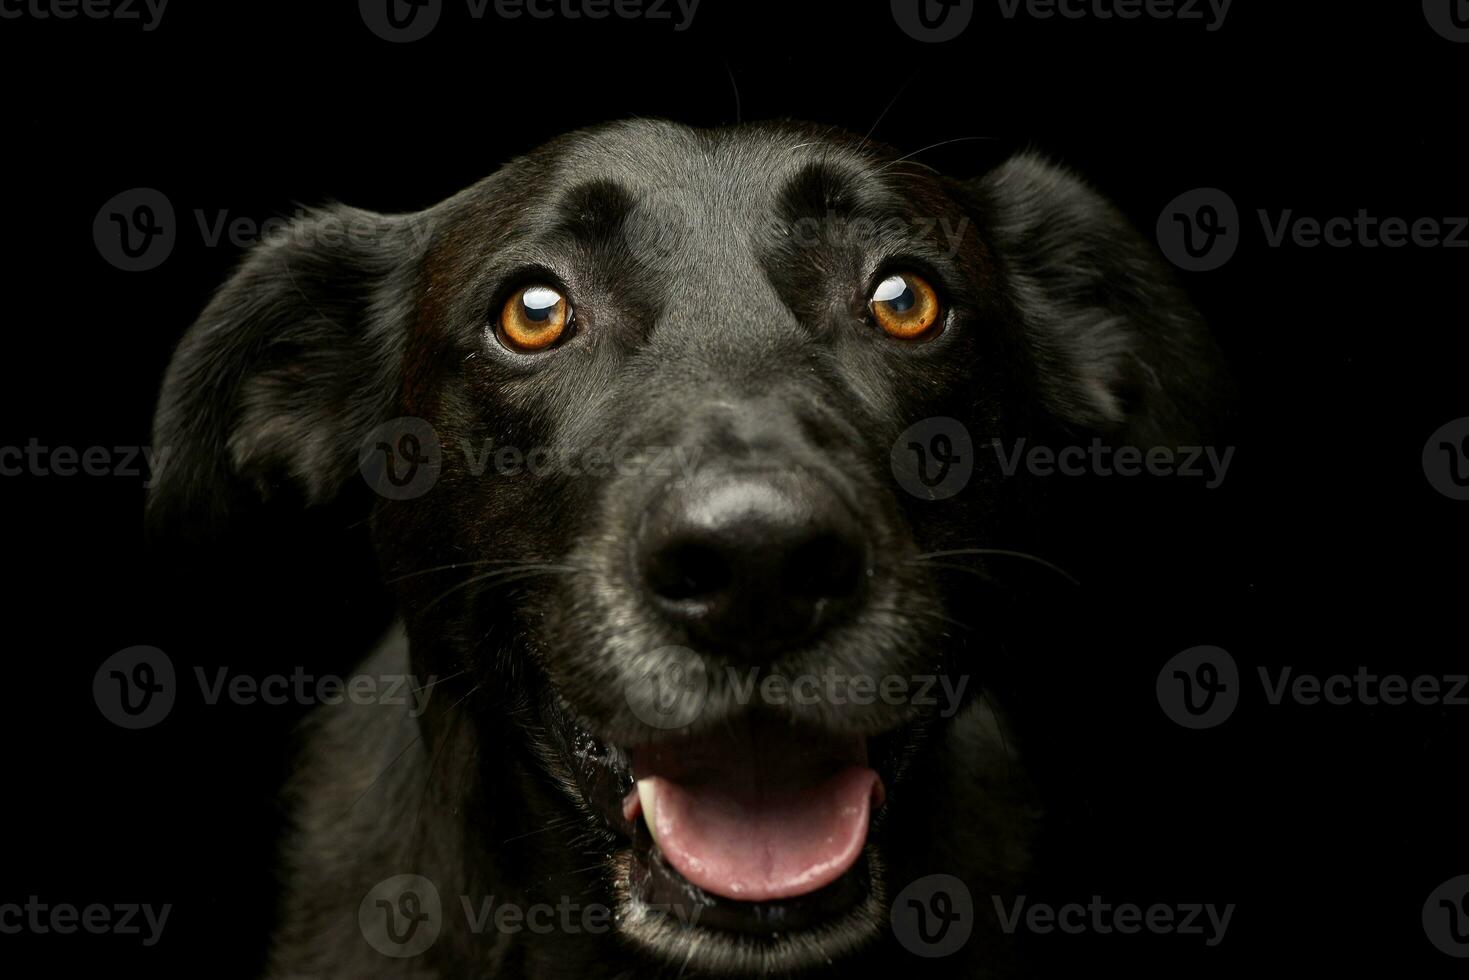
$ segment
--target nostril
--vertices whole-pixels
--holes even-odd
[[[710,597],[728,588],[732,580],[732,571],[726,558],[718,548],[705,542],[683,540],[671,542],[656,550],[645,563],[644,574],[648,585],[657,596],[670,601],[680,601]]]
[[[815,535],[797,546],[791,553],[785,565],[783,586],[793,594],[810,599],[838,598],[854,594],[860,587],[864,562],[861,547],[843,536],[831,532]]]

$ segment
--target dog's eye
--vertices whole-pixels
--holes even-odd
[[[513,349],[524,351],[536,351],[550,347],[564,335],[570,321],[571,310],[568,300],[556,289],[541,285],[532,285],[519,290],[507,300],[499,316],[499,333],[504,343]]]
[[[936,291],[923,279],[911,273],[899,273],[884,279],[876,288],[870,300],[870,307],[879,326],[891,336],[902,339],[916,339],[928,333],[939,322],[941,309]]]

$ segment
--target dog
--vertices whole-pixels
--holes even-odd
[[[948,875],[979,895],[1015,887],[1031,863],[1040,805],[992,682],[999,631],[976,628],[974,589],[1029,561],[995,546],[1045,522],[1041,481],[1007,473],[982,448],[993,440],[1175,447],[1196,438],[1224,382],[1209,332],[1155,250],[1108,201],[1067,170],[1026,151],[971,179],[947,178],[851,133],[788,122],[706,130],[641,119],[564,135],[423,213],[389,216],[338,206],[314,211],[251,250],[177,347],[161,389],[154,440],[174,454],[147,503],[154,527],[228,522],[260,496],[318,506],[371,485],[370,535],[402,619],[360,670],[370,677],[410,677],[420,698],[319,708],[305,727],[303,756],[287,792],[293,827],[283,855],[287,885],[269,967],[273,977],[790,975],[865,967],[1003,976],[1016,962],[999,930],[978,923],[952,956],[917,956],[899,916],[945,912],[912,889]],[[917,922],[927,941],[944,920]]]

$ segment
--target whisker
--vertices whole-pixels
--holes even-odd
[[[1025,552],[1003,549],[975,548],[964,548],[928,553],[919,555],[909,561],[910,564],[932,564],[930,559],[969,556],[993,556],[1018,558],[1035,563],[1059,575],[1075,586],[1080,587],[1081,582],[1063,569],[1051,562],[1038,556]]]
[[[933,610],[890,607],[874,607],[870,610],[876,613],[884,613],[897,616],[914,616],[930,619],[961,628],[972,633],[976,629],[969,624]]]
[[[920,73],[920,68],[912,73],[887,104],[864,136],[858,147],[858,153],[864,148],[886,116],[901,98],[908,88]]]
[[[927,151],[960,142],[971,141],[994,141],[997,137],[979,136],[977,137],[961,137],[943,141],[921,148],[894,160],[878,170],[879,173],[883,172],[895,165],[904,162],[919,154]]]
[[[585,867],[562,872],[556,872],[546,876],[539,881],[543,884],[557,877],[563,877],[576,874],[581,874],[590,871],[598,870],[604,867],[603,862],[601,862]]]
[[[581,821],[579,815],[554,819],[545,826],[529,832],[504,839],[501,843],[506,844],[542,834],[562,830]]]
[[[1013,754],[1005,730],[1005,726],[996,705],[985,689],[981,687],[979,691],[979,697],[989,708],[990,716],[994,723],[995,731],[1000,740],[1007,774],[1010,778],[1014,778]]]
[[[382,779],[403,757],[423,739],[421,730],[378,774],[361,794],[348,807],[346,812],[349,812],[368,795]]]
[[[506,569],[471,577],[457,584],[428,603],[422,609],[426,611],[457,591],[484,582],[498,579],[496,585],[506,584],[543,575],[554,574],[568,574],[578,570],[569,566],[548,565],[530,568],[516,568]]]
[[[362,801],[382,779],[404,756],[411,749],[423,740],[424,734],[421,728],[419,732],[379,773],[364,791],[348,808],[348,812]],[[448,709],[451,713],[481,688],[482,684],[476,684],[468,693]]]
[[[733,89],[735,102],[736,114],[736,125],[742,123],[742,111],[741,98],[737,82],[733,71],[727,59],[724,63],[725,70]]]
[[[429,771],[425,780],[414,822],[415,831],[421,822],[424,808],[430,791],[434,786],[434,781],[440,761],[449,742],[452,738],[465,714],[457,711],[460,705],[479,688],[479,684],[448,710],[453,714],[447,731],[435,749],[432,757]]]
[[[907,161],[903,167],[895,168],[891,172],[911,177],[920,176],[907,168],[911,167],[917,167],[927,171],[932,174],[938,175],[942,176],[942,172],[936,168],[920,161],[915,160],[911,161]]]
[[[451,680],[469,672],[469,668],[465,668],[453,674],[443,677],[437,678],[422,686],[411,690],[411,693],[419,693],[435,686],[440,683]]]
[[[547,562],[536,560],[488,559],[480,559],[453,563],[421,569],[385,580],[385,584],[394,584],[415,577],[436,572],[465,568],[483,567],[493,565],[511,565],[523,567],[541,567]]]
[[[986,581],[998,583],[994,576],[982,569],[950,563],[936,562],[921,562],[925,567],[968,574]]]

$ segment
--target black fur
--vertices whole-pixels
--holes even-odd
[[[572,461],[599,447],[644,461],[669,446],[691,450],[702,473],[771,466],[819,474],[859,510],[874,546],[869,599],[855,614],[772,661],[781,672],[971,675],[986,683],[997,641],[957,627],[972,610],[973,578],[946,574],[919,555],[1024,539],[1044,496],[979,453],[971,485],[950,501],[922,501],[895,486],[887,458],[898,433],[928,416],[961,418],[980,447],[995,438],[1177,445],[1195,440],[1220,386],[1207,333],[1156,254],[1115,209],[1067,171],[1027,154],[969,182],[945,179],[851,135],[792,124],[707,131],[636,121],[565,136],[422,214],[388,218],[334,207],[253,251],[180,345],[162,391],[155,441],[174,455],[148,505],[158,527],[226,520],[260,492],[328,501],[355,475],[359,447],[378,424],[402,415],[428,420],[444,447],[438,483],[423,497],[375,505],[371,534],[404,621],[363,670],[441,678],[421,720],[389,705],[319,710],[291,794],[297,828],[285,852],[290,883],[274,948],[275,977],[637,976],[845,969],[857,949],[867,966],[909,970],[919,963],[892,940],[885,903],[907,881],[936,872],[960,875],[978,896],[1014,885],[1027,866],[1036,815],[1030,787],[988,698],[972,698],[952,720],[915,706],[790,708],[791,719],[892,740],[887,804],[871,836],[872,896],[851,914],[805,934],[738,936],[642,920],[626,892],[626,839],[592,797],[626,791],[626,745],[652,737],[622,695],[656,649],[688,639],[647,610],[620,565],[641,515],[667,484],[646,466],[604,477],[476,474],[464,449],[545,447]],[[397,961],[372,949],[358,928],[358,904],[377,882],[401,872],[427,876],[446,902],[442,936],[422,957]],[[485,328],[513,288],[550,278],[573,298],[578,333],[558,349],[530,356],[507,352]],[[619,918],[611,934],[470,934],[457,897],[521,903],[605,903]],[[940,288],[949,316],[942,334],[921,344],[893,341],[866,320],[865,299],[880,274],[916,270]],[[978,934],[959,956],[923,964],[961,977],[1006,971],[1010,954],[996,934]],[[717,673],[697,728],[718,728],[736,708]],[[991,579],[1006,572],[998,558],[973,565]],[[514,567],[526,574],[479,579],[485,569]]]

